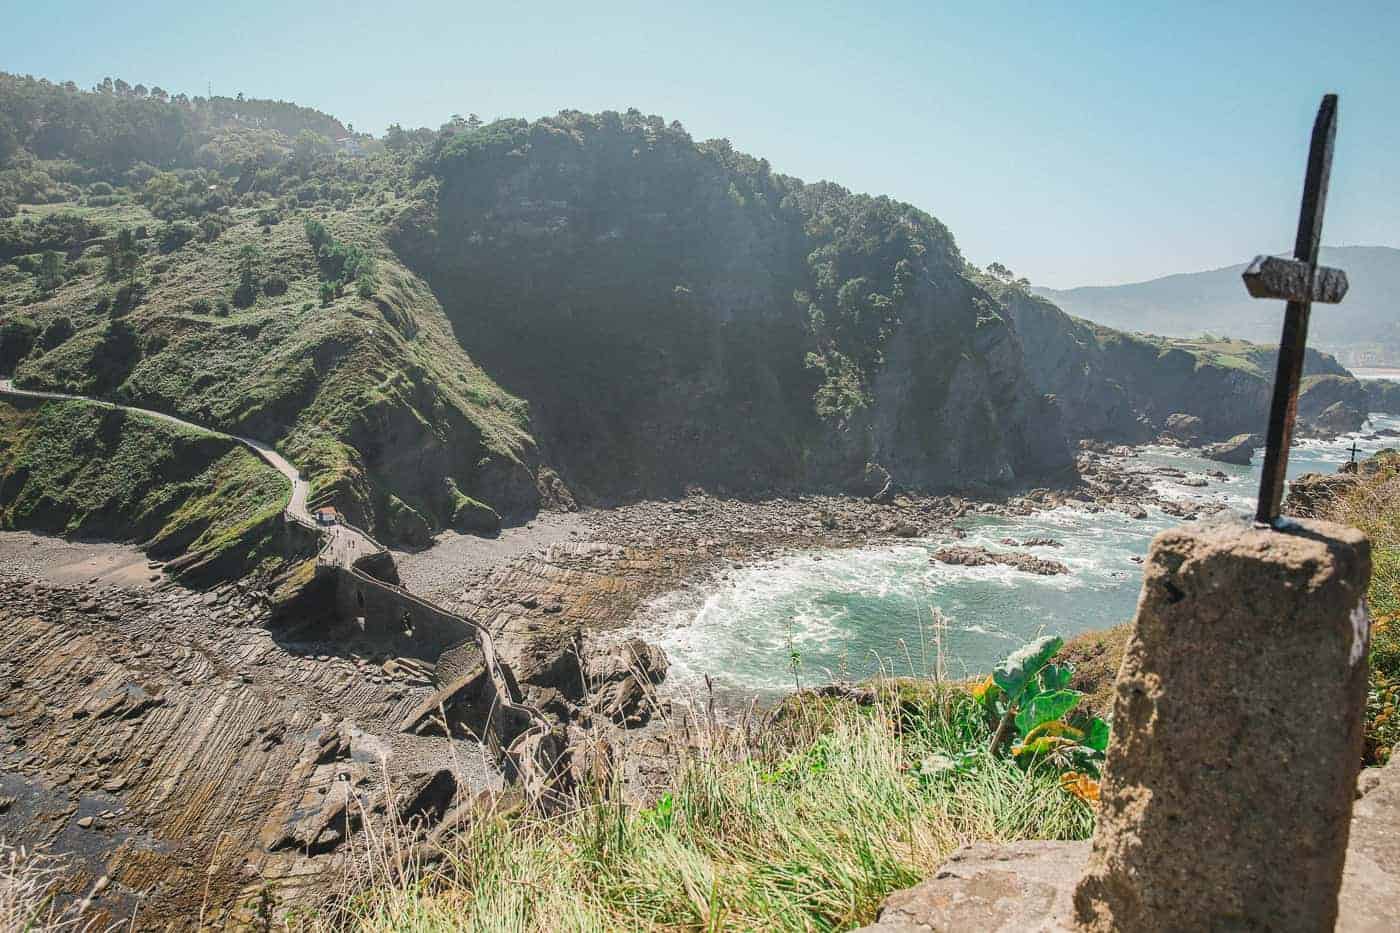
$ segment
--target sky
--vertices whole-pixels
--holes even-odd
[[[564,110],[638,109],[681,121],[696,139],[723,137],[788,174],[909,201],[945,222],[970,261],[999,261],[1041,286],[1113,284],[1220,266],[1291,248],[1312,117],[1324,91],[1341,94],[1340,122],[1324,238],[1329,245],[1400,245],[1400,2],[1130,3],[753,2],[655,3],[403,0],[393,3],[244,0],[234,3],[56,0],[42,4],[1,0],[0,70],[92,85],[109,75],[170,90],[284,99],[314,107],[378,135],[389,123],[437,127],[453,113],[534,118]]]

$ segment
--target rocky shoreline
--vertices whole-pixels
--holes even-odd
[[[440,814],[452,794],[489,792],[501,782],[491,769],[466,775],[446,760],[484,760],[461,740],[401,732],[401,725],[433,692],[431,665],[392,655],[326,619],[275,619],[267,595],[248,581],[198,593],[173,584],[129,546],[79,544],[12,532],[0,537],[0,636],[15,647],[0,663],[10,696],[0,709],[1,833],[44,841],[76,857],[72,892],[102,888],[97,902],[119,917],[140,900],[144,927],[196,915],[204,898],[230,920],[255,909],[259,898],[286,899],[340,863],[344,836],[332,828],[348,791],[390,804],[376,788],[385,775],[413,789],[410,811]],[[1160,495],[1154,486],[1191,477],[1172,468],[1135,464],[1131,449],[1081,450],[1077,482],[1063,489],[1037,488],[997,500],[897,494],[882,501],[825,495],[753,501],[715,497],[697,489],[678,500],[640,502],[606,510],[544,515],[495,539],[445,539],[442,546],[397,557],[406,587],[488,626],[525,698],[557,720],[576,749],[612,744],[633,781],[646,782],[645,763],[676,741],[648,722],[667,659],[643,643],[618,641],[645,602],[674,588],[705,585],[735,567],[803,550],[876,546],[934,536],[958,539],[961,519],[1067,507],[1145,517],[1148,504],[1188,517],[1216,506]],[[75,580],[76,568],[132,568]],[[597,754],[579,752],[574,767],[595,768]],[[1011,541],[1007,548],[1052,546],[1051,541]]]

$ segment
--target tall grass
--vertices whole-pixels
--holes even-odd
[[[757,738],[728,733],[677,756],[665,791],[648,806],[625,803],[617,786],[586,786],[570,809],[556,815],[483,813],[444,844],[446,859],[429,871],[416,862],[392,829],[376,834],[357,860],[357,889],[307,925],[365,930],[841,930],[870,921],[887,893],[925,878],[953,848],[970,841],[1086,837],[1092,829],[1093,811],[1061,789],[1054,771],[1024,773],[1011,762],[982,755],[960,770],[948,769],[948,756],[987,745],[990,731],[969,696],[954,688],[882,685],[865,704],[807,694],[788,702]]]
[[[1382,764],[1388,761],[1393,749],[1400,740],[1400,454],[1380,454],[1364,465],[1357,482],[1331,501],[1322,517],[1357,527],[1367,535],[1372,545],[1372,579],[1367,593],[1373,620],[1366,726],[1365,757],[1369,764]]]
[[[69,866],[64,859],[35,848],[11,845],[0,838],[0,930],[39,933],[83,933],[95,929],[97,923],[88,913],[89,903],[85,901],[59,906],[53,895]]]

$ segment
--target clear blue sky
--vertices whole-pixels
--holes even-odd
[[[1340,91],[1342,118],[1325,239],[1329,244],[1400,244],[1400,2],[1212,4],[899,2],[690,4],[404,0],[400,2],[63,2],[40,4],[5,0],[0,69],[92,85],[106,75],[194,94],[212,81],[216,93],[288,99],[319,108],[376,134],[391,122],[437,127],[452,113],[535,117],[566,109],[638,109],[682,121],[696,138],[723,136],[789,174],[908,200],[943,219],[973,262],[1001,261],[1040,284],[1058,287],[1128,281],[1231,263],[1291,245],[1310,121],[1323,91]]]

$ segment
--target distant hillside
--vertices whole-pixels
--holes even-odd
[[[1148,281],[1117,286],[1088,286],[1064,290],[1036,288],[1032,291],[1050,299],[1070,314],[1120,329],[1171,336],[1194,336],[1205,333],[1269,343],[1278,339],[1282,308],[1278,303],[1250,299],[1240,279],[1244,263],[1214,270],[1172,275]],[[1347,270],[1352,290],[1340,306],[1321,308],[1312,317],[1311,334],[1314,344],[1337,353],[1346,364],[1358,365],[1400,362],[1400,249],[1380,246],[1324,247],[1321,262]]]

